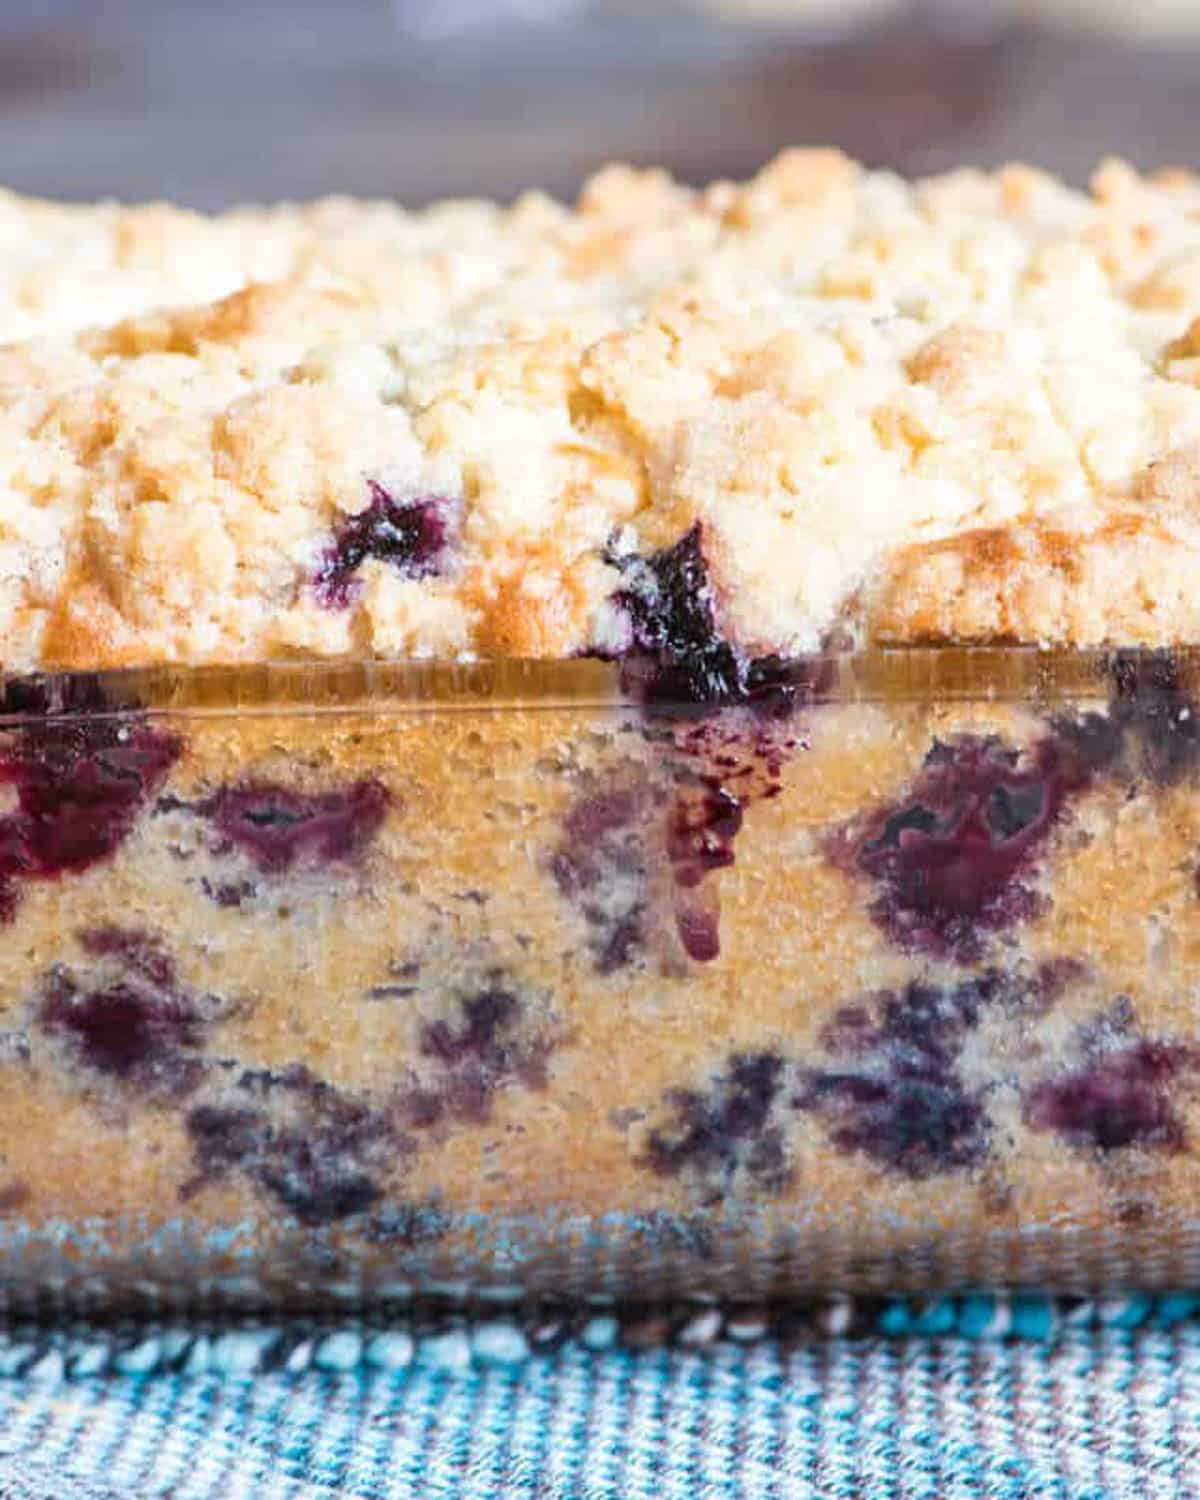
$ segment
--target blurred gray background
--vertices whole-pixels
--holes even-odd
[[[196,4],[165,0],[0,0],[0,181],[22,190],[63,197],[168,197],[207,208],[247,199],[313,195],[336,190],[394,195],[415,203],[445,193],[511,194],[532,183],[569,195],[589,169],[607,158],[665,162],[687,179],[748,172],[787,142],[834,142],[875,163],[921,172],[967,158],[987,162],[1024,156],[1082,179],[1099,155],[1117,149],[1142,163],[1195,163],[1200,155],[1200,50],[1188,32],[1121,38],[1098,30],[1048,30],[985,0],[916,4],[852,23],[845,5],[795,4],[795,15],[750,24],[734,15],[595,0],[502,0],[511,14],[499,19],[486,0],[241,0]]]

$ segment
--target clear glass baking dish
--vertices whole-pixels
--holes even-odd
[[[313,1304],[434,1292],[487,1296],[920,1290],[982,1283],[1086,1288],[1195,1282],[1200,1264],[1200,887],[1200,724],[1193,706],[1198,654],[896,649],[761,665],[738,702],[676,705],[607,662],[306,665],[150,670],[7,679],[0,736],[0,903],[4,1016],[0,1033],[0,1278],[8,1307]]]

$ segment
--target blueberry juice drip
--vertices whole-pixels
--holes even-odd
[[[676,893],[676,927],[683,949],[696,963],[714,961],[720,954],[719,906],[716,883],[710,877],[736,863],[736,843],[749,808],[755,803],[773,799],[781,793],[784,761],[806,742],[776,718],[765,724],[736,711],[698,722],[684,722],[675,728],[674,747],[678,762],[676,790],[666,815],[666,849]]]
[[[648,557],[611,557],[624,579],[613,599],[626,618],[630,643],[621,663],[624,688],[641,703],[650,737],[669,745],[676,786],[665,816],[665,846],[675,890],[675,926],[682,949],[694,962],[712,962],[720,953],[719,904],[713,874],[734,864],[735,844],[750,803],[780,794],[783,761],[804,742],[787,727],[796,706],[812,699],[817,681],[776,657],[750,658],[722,634],[718,624],[715,596],[704,555],[702,527],[698,522],[674,545]]]

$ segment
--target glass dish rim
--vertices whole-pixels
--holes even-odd
[[[160,664],[93,669],[0,670],[0,725],[12,727],[24,721],[137,714],[196,717],[368,713],[522,712],[573,709],[652,709],[654,713],[705,715],[725,709],[765,707],[769,713],[795,707],[850,703],[885,704],[956,701],[1053,703],[1078,698],[1108,698],[1126,669],[1125,691],[1155,691],[1154,664],[1159,664],[1158,688],[1200,683],[1200,646],[1051,648],[1023,645],[892,645],[798,655],[772,664],[769,683],[742,696],[720,700],[643,699],[627,663],[585,657],[545,659],[502,657],[468,661],[400,659],[279,660],[202,664]]]

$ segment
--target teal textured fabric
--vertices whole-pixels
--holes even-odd
[[[402,1369],[355,1361],[342,1373],[310,1367],[300,1373],[128,1375],[71,1379],[49,1366],[0,1383],[0,1496],[5,1500],[109,1500],[123,1495],[155,1500],[282,1500],[535,1497],[539,1500],[715,1500],[767,1497],[1076,1500],[1200,1496],[1200,1329],[1192,1322],[1154,1326],[1111,1323],[1060,1327],[1053,1338],[887,1337],[816,1339],[789,1347],[771,1338],[745,1348],[727,1342],[699,1352],[674,1347],[590,1349],[578,1339],[551,1355],[516,1360],[446,1358],[430,1345]]]

